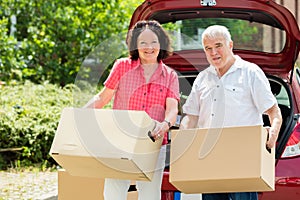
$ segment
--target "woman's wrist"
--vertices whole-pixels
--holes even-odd
[[[172,125],[171,122],[165,119],[163,122],[164,122],[168,125],[169,129],[173,126]]]

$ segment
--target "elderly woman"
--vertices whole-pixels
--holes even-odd
[[[113,109],[132,110],[143,110],[156,122],[156,126],[152,132],[152,136],[156,141],[163,136],[162,145],[155,172],[151,182],[140,181],[136,181],[139,200],[157,200],[161,198],[161,187],[163,172],[165,165],[167,137],[167,133],[169,129],[175,122],[178,111],[179,89],[178,77],[175,71],[164,64],[162,60],[171,54],[170,39],[166,32],[157,21],[138,21],[129,32],[127,39],[130,56],[127,58],[123,58],[116,60],[109,76],[104,83],[104,88],[84,107],[95,108],[101,108],[109,102],[114,95]],[[128,191],[130,184],[130,180],[121,180],[105,178],[104,197],[107,200],[126,200]]]

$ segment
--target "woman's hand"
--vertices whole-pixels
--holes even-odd
[[[169,127],[168,123],[164,121],[162,122],[154,121],[156,122],[155,125],[155,126],[151,134],[152,136],[155,140],[160,140],[158,139],[163,138],[165,133],[168,132],[169,128]]]

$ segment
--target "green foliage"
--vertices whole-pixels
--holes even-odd
[[[21,72],[21,68],[24,66],[24,62],[21,58],[20,51],[16,48],[18,43],[17,42],[15,38],[8,35],[8,28],[7,30],[8,22],[8,18],[4,17],[5,18],[0,19],[0,80],[20,80],[22,76]]]
[[[138,4],[142,2],[141,0],[126,1],[118,0],[53,0],[49,1],[39,0],[3,0],[0,5],[0,19],[9,18],[16,14],[17,20],[15,36],[21,45],[16,51],[22,55],[21,64],[16,63],[6,66],[7,71],[19,70],[22,73],[19,73],[23,80],[30,80],[37,83],[47,80],[53,83],[57,83],[63,85],[74,82],[76,75],[84,59],[93,48],[103,41],[109,39],[113,34],[118,34],[127,30],[131,15]],[[7,28],[10,24],[3,24]],[[87,70],[87,76],[91,74]],[[3,80],[9,80],[9,76]],[[9,55],[5,57],[15,57]]]
[[[10,151],[0,152],[0,169],[8,165],[8,164],[13,165],[18,161],[23,165],[30,165],[34,163],[42,163],[47,161],[53,164],[48,154],[49,152],[62,109],[66,107],[72,106],[73,98],[73,93],[78,89],[73,85],[67,85],[66,87],[62,88],[52,84],[46,83],[38,85],[27,81],[25,84],[20,84],[4,86],[0,87],[0,142],[0,149],[21,148],[16,151]]]
[[[2,0],[0,4],[0,126],[0,168],[5,168],[9,166],[25,166],[40,163],[44,166],[55,163],[48,155],[58,123],[62,109],[69,106],[82,106],[99,89],[99,85],[95,86],[90,84],[99,81],[99,77],[95,75],[95,67],[99,67],[99,62],[106,69],[112,65],[111,58],[114,54],[103,47],[99,48],[103,42],[111,47],[118,50],[118,55],[124,55],[123,51],[115,38],[126,34],[131,15],[134,10],[143,0],[133,0],[129,1],[115,0],[53,0],[49,1],[39,0]],[[97,63],[91,67],[86,67],[81,71],[82,63],[87,56],[96,57]],[[14,28],[11,18],[16,16],[16,24]],[[108,41],[113,38],[113,45]],[[106,70],[103,77],[107,76],[108,72]],[[92,81],[86,81],[92,78]]]

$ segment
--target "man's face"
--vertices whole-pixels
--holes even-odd
[[[233,56],[232,50],[233,42],[226,43],[226,40],[222,37],[218,37],[213,39],[208,38],[204,38],[203,42],[204,48],[205,53],[208,61],[211,65],[215,66],[217,69],[221,69],[229,67],[229,63]]]

